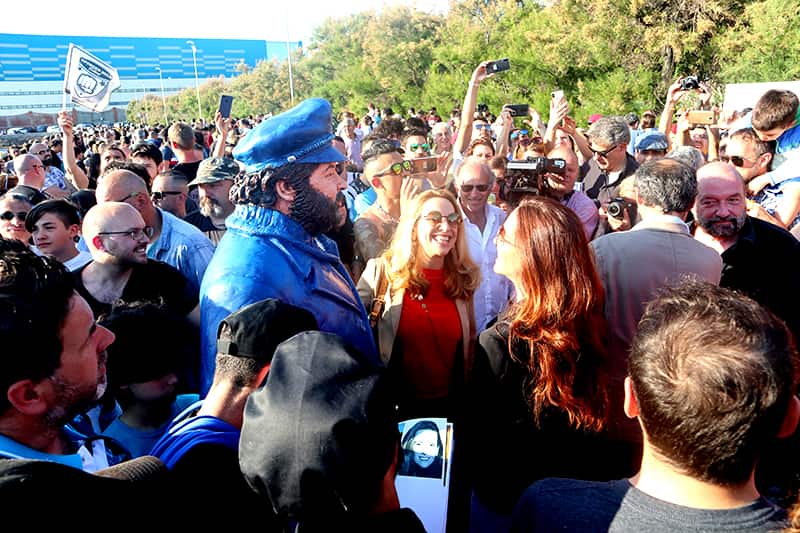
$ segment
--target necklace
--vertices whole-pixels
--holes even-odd
[[[380,203],[376,202],[376,205],[379,211],[386,217],[390,220],[390,222],[396,225],[400,222],[399,221],[396,217],[393,216],[380,205]]]

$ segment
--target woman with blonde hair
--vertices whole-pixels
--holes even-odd
[[[603,308],[604,294],[580,220],[571,210],[549,198],[533,196],[523,200],[509,215],[498,233],[495,271],[508,277],[515,287],[516,301],[479,338],[469,389],[469,453],[473,477],[472,531],[508,531],[512,508],[522,493],[532,482],[545,477],[562,477],[583,479],[607,479],[609,462],[601,450],[606,448],[601,432],[605,426],[607,407],[605,348],[601,333],[605,331]],[[492,461],[485,461],[488,453],[499,448],[503,453],[491,453]]]
[[[368,311],[372,309],[376,295],[383,298],[383,306],[377,318],[376,335],[380,354],[395,384],[401,419],[421,417],[452,417],[455,413],[456,397],[463,385],[472,360],[473,346],[476,334],[472,304],[473,294],[479,283],[479,269],[469,256],[461,212],[454,196],[443,190],[432,189],[422,193],[413,200],[408,211],[402,215],[390,247],[379,257],[369,260],[358,284],[358,292]]]

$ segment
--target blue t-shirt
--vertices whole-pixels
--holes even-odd
[[[132,457],[137,457],[149,455],[154,445],[167,430],[171,423],[173,418],[183,411],[186,407],[199,400],[198,394],[184,394],[178,396],[173,404],[169,418],[159,428],[150,430],[142,430],[130,427],[119,417],[107,427],[103,434],[118,441],[130,451]]]

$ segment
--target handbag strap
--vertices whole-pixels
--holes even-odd
[[[378,280],[376,292],[373,298],[369,315],[369,320],[370,326],[374,328],[378,321],[383,310],[384,304],[384,298],[388,283],[388,279],[385,274],[383,258],[377,261],[378,275]]]

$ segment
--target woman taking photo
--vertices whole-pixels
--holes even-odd
[[[424,192],[412,201],[408,213],[403,213],[389,249],[381,256],[370,260],[358,284],[359,294],[366,308],[370,310],[377,292],[384,298],[384,304],[377,323],[377,342],[381,356],[397,386],[397,401],[400,408],[400,419],[424,417],[451,417],[455,414],[456,394],[463,382],[471,362],[475,332],[472,296],[479,282],[479,270],[469,257],[460,210],[454,197],[446,191],[433,189]]]
[[[607,479],[602,453],[600,432],[605,424],[607,401],[605,388],[603,290],[580,221],[572,211],[547,197],[533,196],[523,200],[509,215],[498,234],[495,271],[508,277],[515,286],[516,300],[498,320],[480,335],[468,392],[471,405],[468,412],[469,452],[473,484],[471,531],[508,531],[512,509],[522,492],[534,481],[551,476],[584,479]]]

